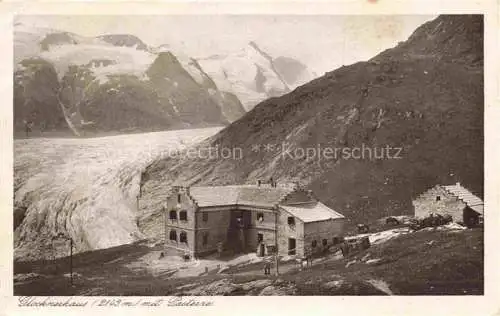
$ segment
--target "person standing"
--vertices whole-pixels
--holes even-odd
[[[264,262],[264,274],[266,275],[270,275],[271,271],[271,265],[270,261],[266,259]]]
[[[342,245],[341,243],[340,249],[341,247],[342,254],[344,258],[347,257],[347,256],[349,252],[349,248],[347,243],[345,241]]]
[[[222,256],[223,249],[223,245],[222,242],[218,242],[220,243],[217,243],[217,254],[219,258]]]

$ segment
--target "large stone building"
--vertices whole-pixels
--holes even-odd
[[[208,186],[176,187],[168,198],[165,216],[165,247],[181,251],[194,257],[219,251],[250,252],[256,251],[260,256],[274,253],[276,249],[280,255],[294,255],[303,256],[325,250],[334,243],[338,243],[343,234],[345,217],[318,201],[311,192],[294,185],[261,184],[257,185]]]
[[[471,227],[478,225],[483,220],[484,202],[458,183],[454,185],[437,185],[423,193],[413,201],[413,205],[416,218],[425,218],[431,214],[452,215],[453,221]]]

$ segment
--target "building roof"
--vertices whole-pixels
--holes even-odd
[[[484,202],[480,198],[473,194],[465,188],[458,183],[457,184],[444,186],[443,187],[446,191],[455,196],[459,199],[463,201],[466,205],[478,213],[483,214],[484,212]]]
[[[344,216],[330,208],[320,202],[315,203],[296,205],[291,206],[289,205],[280,205],[281,209],[282,208],[305,223],[310,222],[322,221],[327,220],[344,218]]]
[[[277,204],[289,193],[293,191],[293,187],[278,186],[274,187],[262,185],[261,186],[253,185],[232,185],[228,186],[194,186],[190,188],[190,195],[200,207],[237,205],[273,206]]]
[[[281,205],[280,202],[289,194],[295,190],[295,186],[286,186],[286,185],[274,187],[263,185],[231,185],[227,186],[194,186],[189,189],[189,194],[199,207],[223,206],[242,205],[272,207],[278,205],[285,210],[305,223],[309,222],[322,221],[326,220],[344,218],[342,214],[336,212],[322,203],[313,200],[312,203],[304,203],[292,205]]]

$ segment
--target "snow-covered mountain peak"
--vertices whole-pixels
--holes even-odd
[[[233,53],[225,54],[212,55],[206,58],[200,58],[199,62],[201,66],[210,76],[214,80],[218,87],[224,91],[230,91],[237,95],[237,96],[248,111],[258,103],[267,98],[284,94],[290,90],[288,86],[279,73],[275,70],[272,59],[269,55],[261,50],[255,42],[251,42]]]
[[[138,37],[130,34],[109,34],[92,37],[88,37],[65,31],[46,28],[31,27],[23,24],[15,24],[15,68],[20,77],[30,77],[31,72],[39,74],[35,68],[42,65],[57,77],[54,87],[63,82],[69,87],[63,93],[68,104],[73,104],[73,112],[85,98],[84,104],[96,107],[90,115],[104,115],[97,110],[102,104],[116,103],[116,110],[125,103],[133,107],[145,102],[152,107],[148,115],[158,110],[168,119],[168,125],[177,117],[183,116],[179,121],[195,124],[206,122],[231,122],[239,118],[258,103],[268,98],[282,95],[290,91],[298,75],[294,73],[284,76],[281,69],[275,65],[275,60],[254,42],[250,42],[235,51],[222,51],[203,58],[194,58],[186,53],[186,47],[167,44],[151,47],[147,45]],[[301,64],[292,71],[304,72],[307,68]],[[223,115],[208,115],[209,109]],[[103,126],[108,126],[111,121],[106,119]],[[22,65],[22,61],[26,61],[27,68]],[[92,117],[95,122],[99,117]],[[46,102],[54,102],[52,98]],[[285,63],[286,69],[290,63]],[[162,125],[160,121],[154,124]]]
[[[104,73],[111,75],[124,74],[131,74],[138,75],[143,73],[155,59],[156,55],[145,51],[133,49],[126,47],[122,47],[107,45],[86,44],[70,45],[58,45],[49,50],[40,53],[40,57],[53,62],[60,78],[65,73],[69,65],[87,65],[91,66],[93,70],[98,71],[101,76]],[[92,61],[112,61],[108,63],[96,63]]]

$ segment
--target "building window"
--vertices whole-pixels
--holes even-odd
[[[203,212],[202,214],[202,218],[203,222],[207,222],[208,220],[208,212]]]
[[[179,240],[182,243],[187,243],[187,233],[183,231],[180,233]]]
[[[295,226],[295,218],[293,217],[288,217],[288,225],[293,226]]]
[[[177,234],[175,230],[171,230],[170,232],[170,236],[169,239],[173,241],[177,241]]]
[[[436,201],[440,201],[441,199],[441,197],[440,196],[436,196]]]
[[[259,222],[263,222],[264,218],[264,213],[260,212],[262,213],[258,213],[257,215],[257,219]]]
[[[262,233],[258,233],[257,236],[257,242],[259,243],[263,242],[263,235]]]
[[[177,218],[177,212],[175,210],[171,210],[169,213],[169,219],[174,220],[178,219]]]
[[[203,238],[203,244],[205,247],[208,243],[208,233],[204,233]]]
[[[317,246],[317,242],[318,241],[314,240],[312,242],[312,248],[315,248]]]
[[[327,239],[323,239],[322,241],[322,245],[325,246],[327,246]]]
[[[180,211],[179,215],[179,219],[182,221],[187,221],[187,211],[183,210],[181,211]]]
[[[179,194],[177,194],[177,203],[181,203],[181,195]]]

